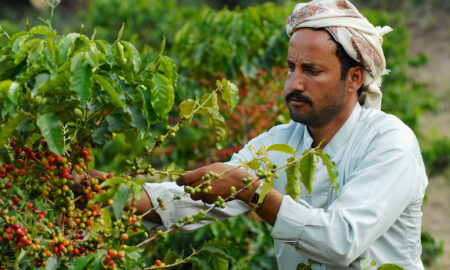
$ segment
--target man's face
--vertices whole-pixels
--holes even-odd
[[[341,70],[340,61],[336,55],[336,45],[329,35],[326,31],[317,31],[307,28],[301,28],[296,31],[291,38],[289,44],[287,63],[289,69],[284,88],[284,96],[288,107],[290,111],[290,116],[293,121],[301,123],[311,127],[318,127],[326,125],[332,120],[342,111],[347,97],[345,81],[341,81]]]

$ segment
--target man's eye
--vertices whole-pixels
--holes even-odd
[[[316,70],[308,69],[307,72],[312,75],[316,75],[320,73],[320,71]]]
[[[288,68],[290,72],[293,72],[295,70],[295,66],[292,64],[288,64]]]

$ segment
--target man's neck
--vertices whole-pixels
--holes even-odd
[[[308,130],[310,134],[313,139],[312,147],[317,147],[320,143],[320,148],[322,149],[331,141],[334,136],[345,123],[352,113],[356,105],[354,102],[353,106],[345,106],[343,110],[330,122],[325,125],[318,127],[309,127],[308,125]]]

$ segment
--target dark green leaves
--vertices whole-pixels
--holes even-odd
[[[64,147],[64,137],[63,133],[61,129],[61,123],[54,114],[43,114],[45,115],[38,114],[36,122],[43,136],[47,141],[49,149],[54,152],[61,156],[63,155]]]
[[[92,83],[91,79],[92,75],[92,67],[89,65],[84,56],[84,53],[77,53],[72,60],[70,69],[71,73],[70,78],[70,88],[78,93],[80,100],[80,104],[84,104],[85,101],[91,97],[91,91]]]

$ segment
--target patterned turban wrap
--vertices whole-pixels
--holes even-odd
[[[287,20],[286,29],[290,38],[298,28],[324,28],[332,35],[337,42],[341,44],[348,55],[352,58],[360,63],[365,69],[365,80],[363,84],[365,88],[358,101],[366,108],[370,108],[381,109],[381,104],[382,94],[380,90],[381,82],[381,76],[389,72],[386,68],[386,63],[382,48],[382,44],[383,40],[382,36],[392,30],[390,26],[378,27],[374,27],[348,0],[314,0],[308,3],[301,3],[296,5],[292,14]]]

